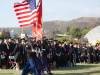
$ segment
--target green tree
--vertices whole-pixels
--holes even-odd
[[[67,32],[66,34],[69,35],[70,33],[70,27],[67,27],[66,33]]]
[[[74,38],[80,38],[82,34],[81,31],[81,29],[80,28],[76,26],[72,26],[70,29],[70,35]]]
[[[19,38],[17,34],[14,34],[14,38]]]
[[[53,34],[61,34],[62,32],[60,30],[56,29],[54,31],[53,29]]]
[[[0,36],[1,38],[5,38],[10,37],[10,33],[8,29],[3,29],[2,34]]]
[[[92,27],[88,27],[90,28],[84,27],[82,28],[81,29],[82,33],[82,37],[83,37],[92,29],[94,28]]]

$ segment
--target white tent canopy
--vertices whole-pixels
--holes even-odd
[[[98,41],[100,41],[100,26],[98,26],[94,28],[85,35],[84,38],[87,38],[90,44],[91,42],[94,46],[97,42]]]

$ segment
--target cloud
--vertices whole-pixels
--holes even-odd
[[[97,8],[93,9],[91,9],[87,8],[83,9],[82,14],[83,16],[94,17],[100,17],[100,7]]]

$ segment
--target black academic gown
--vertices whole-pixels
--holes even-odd
[[[2,43],[0,43],[0,69],[2,65],[1,61],[2,63],[1,56],[3,50],[4,52],[4,48]]]
[[[88,63],[93,63],[93,47],[91,46],[89,47],[87,47],[88,59]]]

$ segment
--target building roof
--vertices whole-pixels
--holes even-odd
[[[66,34],[55,34],[59,37],[61,37],[68,36]]]

